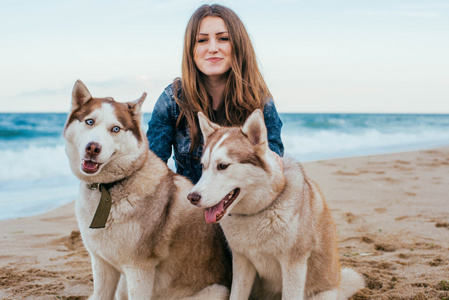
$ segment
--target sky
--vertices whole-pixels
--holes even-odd
[[[256,51],[260,69],[276,103],[279,112],[318,113],[449,113],[449,0],[343,0],[339,1],[261,0],[200,1],[194,0],[96,0],[2,0],[0,6],[0,112],[68,112],[70,108],[71,90],[77,78],[84,82],[94,97],[113,97],[118,101],[136,100],[144,92],[149,93],[142,110],[150,112],[165,87],[181,74],[181,60],[185,27],[192,13],[202,4],[218,3],[233,9],[243,21]]]

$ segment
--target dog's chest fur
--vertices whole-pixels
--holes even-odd
[[[229,216],[222,221],[221,225],[231,249],[245,255],[253,264],[262,280],[263,288],[276,293],[281,292],[282,282],[282,276],[279,258],[291,249],[297,241],[297,229],[300,225],[299,218],[294,214],[287,211],[280,203],[276,209],[271,209],[257,215],[249,216],[233,215]]]
[[[275,254],[292,242],[296,235],[292,228],[299,226],[299,222],[298,217],[293,214],[282,209],[270,209],[255,215],[246,215],[232,214],[221,222],[222,227],[227,237],[230,246],[239,251],[245,251],[245,249],[260,249],[259,245],[264,245],[263,251]]]
[[[293,251],[309,250],[313,248],[315,241],[305,229],[313,227],[312,210],[318,213],[322,210],[322,199],[314,199],[317,201],[310,201],[306,195],[311,187],[304,175],[301,165],[296,163],[291,167],[291,161],[286,161],[285,172],[287,183],[285,189],[265,210],[253,215],[246,215],[232,214],[220,222],[231,249],[245,255],[253,264],[263,282],[263,286],[272,292],[280,292],[282,285],[282,277],[279,259],[288,256]]]
[[[153,164],[160,161],[148,160],[140,170],[134,173],[132,178],[127,178],[124,182],[116,184],[109,190],[112,200],[112,205],[105,228],[99,229],[93,229],[89,228],[101,197],[99,189],[91,189],[88,184],[81,183],[80,198],[76,203],[76,214],[83,240],[88,250],[93,254],[102,258],[117,268],[129,262],[147,261],[149,257],[157,257],[163,259],[168,253],[168,243],[162,242],[171,237],[171,226],[167,226],[177,217],[172,212],[169,216],[165,210],[176,205],[178,198],[160,197],[161,191],[167,191],[175,188],[173,181],[169,179],[170,173],[164,168],[159,169]],[[146,174],[148,169],[153,169],[158,172],[157,177],[153,178],[146,176],[146,180],[134,180],[143,177],[139,172]],[[159,235],[163,227],[165,234],[157,240],[153,237]],[[159,163],[165,167],[164,163]]]
[[[101,194],[97,189],[92,190],[86,186],[81,188],[80,198],[76,205],[76,213],[83,241],[90,252],[104,259],[114,266],[119,267],[128,257],[135,257],[135,253],[131,253],[132,249],[129,245],[138,245],[141,229],[138,223],[132,221],[132,207],[127,203],[125,199],[114,199],[107,223],[105,228],[97,229],[93,229],[89,228],[91,222],[96,210]],[[117,249],[120,249],[119,254]]]

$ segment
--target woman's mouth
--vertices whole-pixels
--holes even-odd
[[[208,62],[215,63],[220,61],[224,59],[216,57],[215,57],[210,58],[206,59]]]

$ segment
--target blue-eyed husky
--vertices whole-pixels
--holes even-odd
[[[113,299],[120,277],[126,278],[121,280],[118,298],[143,299],[228,299],[231,269],[219,225],[212,226],[204,222],[202,210],[191,205],[186,197],[192,186],[188,180],[172,172],[167,165],[148,149],[148,143],[141,126],[141,106],[147,94],[133,102],[123,103],[116,102],[111,98],[93,98],[83,83],[77,80],[72,91],[72,107],[64,131],[66,150],[73,173],[81,180],[79,197],[76,201],[76,215],[84,244],[91,256],[94,282],[94,299],[100,300]]]

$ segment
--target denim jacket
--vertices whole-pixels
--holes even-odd
[[[200,164],[200,159],[202,152],[202,145],[190,153],[190,147],[191,143],[188,126],[180,126],[183,128],[176,128],[176,122],[180,113],[180,109],[174,98],[174,93],[172,84],[170,84],[160,96],[155,105],[148,126],[147,137],[149,141],[149,148],[166,163],[172,154],[172,146],[174,150],[174,159],[177,173],[182,175],[190,179],[194,184],[198,181],[201,175],[202,171]],[[284,149],[281,137],[281,132],[282,122],[279,117],[272,99],[270,98],[265,105],[263,112],[267,128],[268,140],[270,149],[283,157]]]

